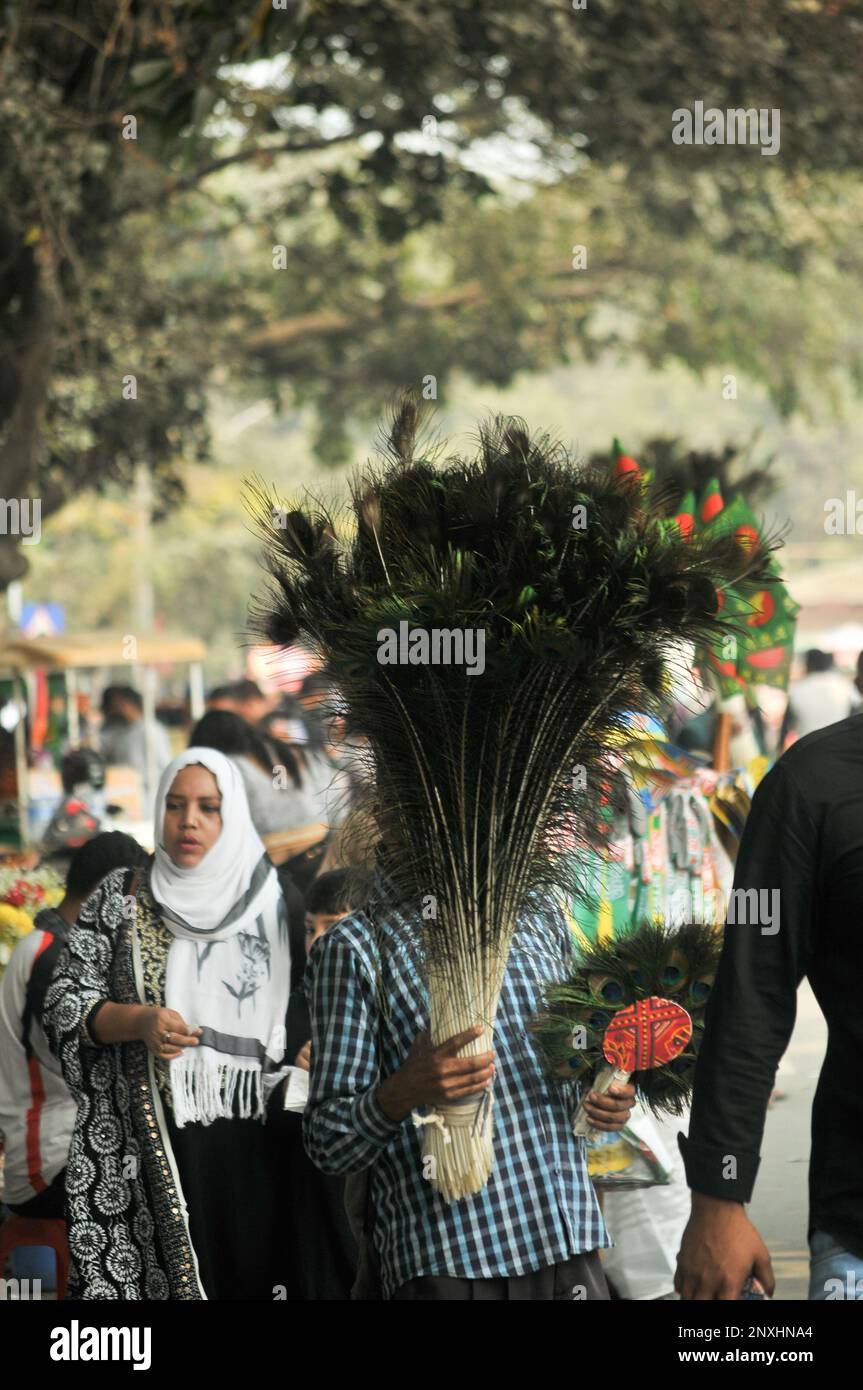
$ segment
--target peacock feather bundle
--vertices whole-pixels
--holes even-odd
[[[692,1036],[685,1049],[671,1062],[631,1074],[639,1094],[655,1113],[681,1114],[690,1097],[705,1011],[721,951],[721,932],[715,926],[697,923],[676,927],[654,920],[603,943],[581,946],[577,967],[565,982],[547,988],[545,1012],[536,1019],[534,1028],[552,1074],[563,1079],[580,1079],[587,1088],[607,1065],[602,1044],[608,1024],[621,1009],[656,995],[681,1005],[692,1018]]]
[[[481,426],[476,450],[467,457],[421,446],[421,405],[409,394],[398,402],[381,455],[353,480],[351,509],[339,519],[315,502],[289,512],[258,484],[251,504],[265,542],[274,585],[252,617],[256,630],[281,647],[302,640],[316,651],[341,697],[349,739],[365,747],[377,836],[378,907],[419,923],[434,1045],[479,1023],[484,1031],[464,1052],[490,1051],[498,999],[518,914],[530,893],[566,891],[567,859],[554,851],[575,822],[586,828],[604,778],[606,748],[625,742],[628,711],[653,709],[662,701],[666,664],[678,642],[715,639],[726,627],[718,612],[717,588],[763,583],[770,549],[763,544],[742,548],[732,535],[683,539],[678,528],[654,508],[640,481],[576,463],[564,448],[509,417]],[[493,1165],[489,1092],[462,1105],[441,1107],[425,1117],[423,1144],[439,1191],[450,1201],[481,1189]]]

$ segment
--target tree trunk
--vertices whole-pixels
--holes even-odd
[[[25,334],[20,361],[17,399],[11,413],[0,450],[0,488],[4,499],[36,499],[40,436],[48,403],[55,351],[58,314],[58,297],[53,249],[46,245],[39,256],[34,258],[34,279],[30,301],[30,322]],[[4,534],[0,539],[0,590],[5,590],[11,582],[22,577],[28,567],[26,555],[20,548],[20,540]]]

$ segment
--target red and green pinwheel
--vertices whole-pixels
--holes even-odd
[[[765,684],[786,690],[789,682],[796,618],[799,609],[781,579],[779,566],[771,561],[770,569],[775,579],[748,599],[731,585],[717,590],[721,611],[735,623],[735,635],[696,651],[696,663],[712,672],[723,698],[743,691],[751,703],[754,685]],[[733,531],[742,543],[755,543],[761,539],[758,520],[742,494],[737,494],[726,504],[718,480],[713,479],[706,487],[696,508],[695,494],[690,491],[681,500],[673,520],[684,537],[705,533],[715,537],[726,531]],[[613,447],[613,466],[616,473],[647,479],[635,459],[624,453],[616,438]]]
[[[754,685],[765,684],[786,690],[789,682],[796,618],[799,608],[782,582],[778,565],[771,561],[771,572],[776,579],[746,599],[732,586],[717,590],[722,611],[735,620],[736,631],[732,640],[710,646],[695,655],[698,662],[713,672],[723,697],[741,691],[750,696]],[[737,493],[726,505],[723,500],[718,482],[714,479],[707,487],[698,509],[694,529],[716,535],[723,531],[734,531],[739,542],[754,544],[761,539],[757,518],[742,495]]]

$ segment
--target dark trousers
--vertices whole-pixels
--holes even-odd
[[[195,1122],[178,1128],[166,1105],[166,1126],[172,1145],[189,1214],[190,1235],[207,1299],[273,1301],[272,1259],[277,1187],[268,1151],[264,1125],[254,1118],[218,1119],[206,1126]]]
[[[419,1276],[400,1286],[392,1296],[395,1301],[553,1301],[608,1300],[610,1296],[598,1252],[594,1250],[571,1258],[564,1262],[519,1276],[473,1279],[444,1276]]]
[[[24,1203],[14,1205],[7,1203],[9,1210],[18,1216],[31,1219],[64,1218],[64,1191],[66,1171],[64,1167],[54,1178],[48,1187]]]

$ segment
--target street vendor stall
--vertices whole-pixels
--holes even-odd
[[[94,674],[106,683],[113,671],[130,671],[131,679],[142,696],[148,771],[153,774],[154,754],[150,732],[155,714],[156,671],[159,666],[185,664],[189,667],[190,714],[193,721],[202,715],[204,706],[203,667],[207,647],[199,638],[159,633],[145,636],[102,632],[27,639],[15,636],[0,647],[0,680],[4,680],[12,693],[0,706],[0,725],[6,738],[12,740],[12,756],[6,758],[6,777],[2,792],[3,810],[14,805],[13,815],[3,814],[0,839],[5,847],[16,849],[27,845],[32,837],[28,808],[31,793],[27,743],[27,723],[33,708],[33,684],[36,672],[61,673],[63,677],[67,740],[69,747],[81,743],[79,696],[82,678],[88,685]]]

